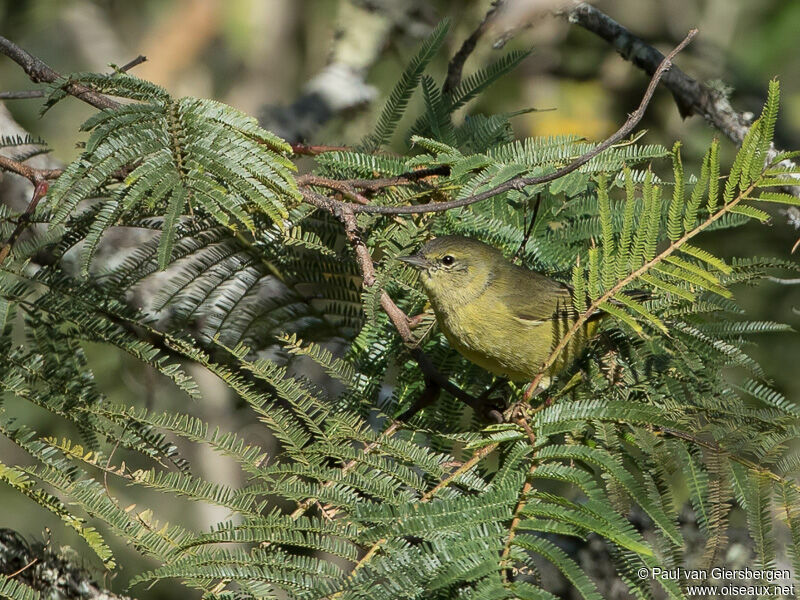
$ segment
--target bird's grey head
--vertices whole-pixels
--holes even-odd
[[[480,241],[468,237],[451,235],[438,237],[427,242],[416,254],[398,258],[420,271],[420,281],[431,299],[435,301],[443,296],[460,297],[470,293],[475,288],[482,287],[490,274],[492,266],[498,259],[505,260],[499,250]]]

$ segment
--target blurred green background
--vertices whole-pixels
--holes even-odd
[[[216,98],[257,116],[290,105],[330,60],[341,37],[364,41],[361,55],[366,85],[374,87],[378,99],[337,114],[314,133],[309,143],[352,144],[370,129],[377,109],[417,44],[438,20],[448,15],[453,21],[447,52],[432,68],[443,79],[447,60],[484,15],[489,2],[449,0],[373,2],[385,32],[377,36],[370,22],[352,18],[359,7],[335,0],[0,0],[0,32],[61,72],[107,70],[110,64],[123,65],[141,53],[149,59],[132,72],[165,86],[173,94]],[[663,52],[672,48],[694,26],[701,34],[676,61],[685,72],[702,81],[720,80],[732,88],[731,101],[738,110],[758,112],[770,77],[781,79],[783,109],[777,139],[781,149],[800,149],[800,59],[796,32],[800,30],[800,3],[781,0],[608,0],[594,4]],[[534,49],[523,65],[468,108],[468,112],[501,112],[533,107],[553,111],[528,113],[513,119],[518,137],[570,132],[598,141],[616,129],[636,106],[649,79],[602,40],[544,10],[500,50],[491,47],[502,31],[489,31],[467,64],[466,74],[512,48]],[[189,402],[160,378],[123,355],[89,347],[101,387],[113,400],[194,414],[268,447],[272,445],[255,421],[213,377],[195,370],[206,396],[202,402]],[[76,100],[62,102],[40,119],[38,99],[5,102],[15,119],[29,131],[48,140],[57,158],[66,162],[77,155],[78,126],[93,110]],[[669,93],[660,89],[641,126],[648,131],[643,141],[671,146],[675,139],[683,140],[685,165],[690,173],[712,138],[722,136],[698,117],[682,120]],[[784,214],[776,213],[773,223],[704,237],[704,244],[726,256],[755,255],[800,259],[800,251],[789,253],[800,231]],[[752,352],[788,399],[800,402],[800,335],[761,335]],[[33,504],[0,485],[0,527],[12,527],[30,538],[42,538],[45,527],[51,527],[53,549],[69,543],[80,554],[86,549],[58,523]],[[800,330],[800,287],[769,281],[736,293],[750,317],[787,322]],[[218,508],[159,504],[159,498],[135,493],[112,482],[112,491],[125,499],[120,503],[152,507],[160,518],[198,528],[226,517]],[[204,477],[237,486],[243,476],[203,449],[186,448],[190,461]],[[73,435],[60,423],[27,406],[17,406],[19,417],[45,435]],[[22,90],[34,88],[19,67],[4,57],[0,61],[0,90]],[[132,551],[117,546],[124,581],[149,565]],[[171,598],[178,588],[164,583],[147,592],[137,588],[135,596]],[[1,440],[0,455],[9,462],[26,460]],[[525,0],[530,9],[544,9],[559,3],[545,0]],[[729,158],[734,150],[727,139],[722,143]]]

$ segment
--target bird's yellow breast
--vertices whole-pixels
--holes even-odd
[[[469,360],[496,375],[518,381],[531,380],[539,373],[543,364],[566,333],[575,323],[574,317],[554,317],[550,319],[534,320],[519,318],[505,305],[492,299],[490,294],[483,295],[457,307],[434,307],[439,327],[453,348]],[[596,329],[596,322],[589,322],[574,336],[548,371],[552,374],[558,372],[577,356]]]
[[[494,374],[516,380],[530,379],[536,375],[551,351],[553,336],[553,321],[528,321],[518,318],[503,304],[492,300],[487,294],[453,310],[434,308],[440,328],[452,346],[466,358]]]

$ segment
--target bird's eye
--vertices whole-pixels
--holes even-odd
[[[442,264],[446,266],[450,266],[454,264],[455,260],[454,256],[449,255],[445,255],[441,260]]]

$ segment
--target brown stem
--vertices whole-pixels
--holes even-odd
[[[49,185],[46,180],[40,180],[35,186],[32,198],[25,211],[20,217],[16,226],[6,242],[0,248],[0,265],[4,262],[16,242],[27,227],[32,216],[40,200],[46,195]]]
[[[609,301],[626,286],[677,250],[683,245],[727,213],[754,190],[758,179],[745,190],[710,216],[704,221],[670,244],[666,249],[619,281],[614,286],[599,297],[582,313],[573,325],[561,339],[541,367],[538,373],[528,386],[523,397],[523,403],[529,401],[546,373],[573,337],[581,328],[600,308],[602,304]],[[509,410],[515,410],[517,405]]]
[[[20,65],[34,83],[51,83],[59,79],[61,75],[40,59],[32,55],[5,37],[0,36],[0,51]],[[83,85],[75,83],[68,83],[63,87],[66,92],[99,109],[112,109],[121,106],[118,102]]]
[[[57,178],[63,173],[63,169],[38,169],[25,164],[19,161],[0,155],[0,169],[15,173],[26,178],[35,185],[42,181]]]
[[[346,146],[315,145],[300,143],[293,143],[291,146],[293,154],[301,155],[314,156],[325,153],[343,151],[352,151],[353,148]]]
[[[142,55],[138,55],[138,56],[119,68],[119,71],[126,72],[139,65],[147,61],[146,56]]]
[[[637,109],[631,113],[625,123],[613,134],[590,151],[582,155],[568,165],[548,175],[527,177],[517,177],[483,192],[460,199],[447,202],[437,202],[412,206],[392,206],[364,205],[349,203],[341,203],[342,209],[348,209],[354,213],[389,214],[396,215],[441,212],[473,204],[512,190],[522,191],[525,187],[554,181],[575,171],[601,153],[620,141],[632,131],[641,120],[664,73],[668,71],[672,65],[672,60],[698,33],[698,29],[692,29],[680,44],[667,55],[656,70]]]
[[[465,62],[474,50],[478,42],[488,28],[493,18],[496,14],[505,5],[505,0],[494,0],[490,8],[485,15],[482,21],[469,37],[465,39],[460,48],[449,62],[446,79],[442,90],[444,94],[449,94],[460,85]]]
[[[360,204],[368,204],[369,200],[354,189],[351,182],[346,180],[337,180],[311,174],[306,174],[298,177],[297,182],[298,186],[311,186],[324,187],[341,193],[343,197],[349,198]]]
[[[0,100],[30,99],[35,98],[39,98],[44,97],[45,93],[41,90],[26,90],[22,91],[18,91],[0,92]]]

